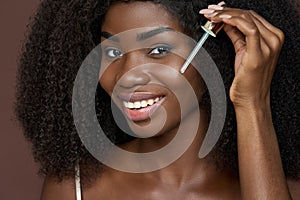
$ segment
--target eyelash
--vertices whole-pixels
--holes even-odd
[[[104,50],[105,55],[109,58],[111,59],[115,59],[119,58],[123,56],[123,53],[119,50],[116,48],[108,48]],[[117,53],[117,55],[114,54]]]
[[[148,53],[149,56],[160,57],[162,57],[169,53],[170,53],[170,52],[172,48],[170,46],[166,45],[161,45],[156,47],[155,47],[151,49]],[[158,51],[156,52],[153,51]]]
[[[172,48],[170,46],[166,45],[160,45],[153,48],[149,51],[148,50],[148,55],[155,58],[163,57],[164,56],[170,52]],[[105,55],[110,59],[117,59],[123,56],[123,53],[119,50],[117,48],[109,47],[111,48],[106,48],[104,51]]]

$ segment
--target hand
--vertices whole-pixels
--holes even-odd
[[[206,9],[201,10],[200,13],[215,23],[224,22],[224,30],[232,41],[236,53],[234,70],[235,68],[235,76],[230,89],[230,98],[235,107],[245,106],[247,107],[260,106],[261,104],[265,104],[269,105],[271,80],[275,69],[280,51],[284,41],[284,35],[282,31],[272,25],[263,18],[253,11],[230,8],[224,8],[218,5],[211,5]]]
[[[219,5],[211,5],[207,8],[199,12],[203,14],[213,22],[224,22],[224,30],[232,41],[236,53],[234,71],[235,69],[235,76],[230,89],[230,98],[234,105],[236,114],[237,130],[237,142],[240,184],[242,199],[285,199],[290,200],[291,198],[282,166],[279,148],[274,127],[272,122],[272,118],[270,106],[270,87],[272,78],[284,39],[284,35],[282,31],[272,25],[263,18],[253,11],[230,8],[224,8]]]

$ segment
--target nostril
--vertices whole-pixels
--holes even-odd
[[[118,86],[125,88],[132,88],[141,85],[145,85],[150,82],[150,76],[146,73],[141,70],[140,70],[137,68],[128,71],[124,74],[120,75],[116,81]]]

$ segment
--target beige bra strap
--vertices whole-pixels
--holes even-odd
[[[82,200],[81,192],[80,177],[80,168],[78,163],[75,167],[75,180],[76,196],[76,200]]]

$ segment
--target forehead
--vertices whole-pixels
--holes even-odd
[[[182,32],[182,30],[179,24],[179,20],[174,17],[165,9],[164,9],[162,5],[153,3],[148,1],[138,1],[129,3],[119,2],[115,3],[110,6],[104,18],[102,25],[102,31],[106,31],[115,34],[126,31],[132,29],[144,27],[169,27],[177,31]]]

